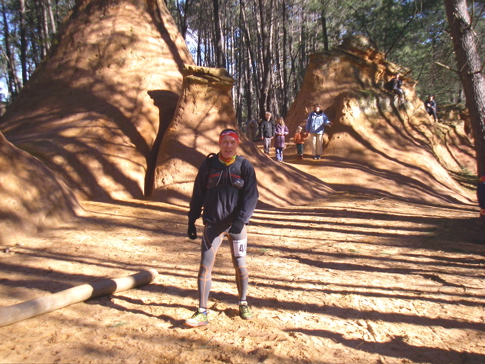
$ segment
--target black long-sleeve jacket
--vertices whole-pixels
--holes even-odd
[[[261,137],[270,138],[274,137],[275,135],[275,123],[270,120],[269,120],[263,119],[260,126],[260,133]]]
[[[231,225],[236,219],[240,219],[247,224],[254,212],[259,196],[256,175],[253,167],[250,162],[241,156],[237,156],[236,161],[230,165],[227,166],[220,161],[217,155],[211,154],[205,160],[199,169],[194,185],[190,208],[188,215],[190,221],[194,222],[202,215],[204,223],[215,224],[224,224]]]

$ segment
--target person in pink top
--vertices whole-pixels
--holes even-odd
[[[275,136],[274,145],[276,153],[276,160],[282,162],[283,162],[283,151],[286,145],[286,137],[289,133],[288,127],[285,125],[284,118],[280,117],[277,122],[275,128]]]

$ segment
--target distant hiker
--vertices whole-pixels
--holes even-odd
[[[396,73],[392,79],[390,81],[390,87],[392,91],[393,92],[398,96],[400,101],[404,103],[404,93],[402,89],[402,86],[403,82],[401,78],[399,73]]]
[[[232,129],[225,129],[220,133],[219,144],[220,151],[216,154],[210,153],[202,164],[195,180],[188,215],[189,220],[187,234],[191,240],[197,239],[195,221],[202,215],[204,226],[201,248],[201,256],[198,280],[199,307],[190,319],[185,321],[185,325],[192,327],[208,325],[208,301],[212,282],[211,275],[217,252],[226,235],[229,241],[239,297],[239,314],[242,319],[252,319],[252,312],[246,300],[248,285],[248,273],[245,259],[247,246],[247,225],[254,211],[258,198],[257,182],[254,168],[248,160],[236,154],[240,142],[238,132]]]
[[[309,114],[307,120],[305,130],[310,135],[311,139],[312,152],[314,161],[321,158],[323,146],[322,144],[323,142],[324,126],[327,125],[331,126],[332,122],[328,118],[326,114],[322,111],[319,104],[314,104],[314,111]]]
[[[265,114],[265,118],[261,121],[260,126],[260,132],[261,140],[263,140],[263,147],[264,153],[268,155],[270,153],[271,141],[274,138],[275,134],[275,125],[273,121],[271,120],[272,116],[272,113],[267,111]]]
[[[435,122],[437,121],[437,105],[435,99],[434,101],[434,96],[430,95],[424,103],[425,108],[428,115],[432,115]]]
[[[480,218],[484,220],[485,222],[485,175],[482,175],[479,179],[479,181],[477,187],[477,197],[480,209],[481,209],[480,214]]]
[[[307,139],[308,133],[301,131],[303,130],[301,126],[297,126],[296,132],[294,136],[294,143],[295,141],[297,151],[298,159],[303,159],[304,151],[304,144],[306,137]]]
[[[274,145],[276,153],[276,160],[282,162],[283,162],[283,151],[286,146],[286,137],[289,133],[288,127],[285,125],[284,118],[280,117],[277,122],[275,128],[275,138]]]
[[[247,133],[248,137],[251,141],[255,141],[258,131],[259,126],[257,121],[253,119],[247,122]]]

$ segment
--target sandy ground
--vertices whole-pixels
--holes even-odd
[[[123,277],[145,269],[155,268],[159,274],[151,284],[79,303],[0,328],[0,363],[378,363],[485,363],[485,222],[479,220],[477,207],[470,205],[433,207],[357,194],[337,193],[334,197],[311,205],[278,209],[257,209],[249,229],[248,261],[250,276],[250,302],[255,315],[252,320],[242,321],[237,314],[236,286],[227,243],[220,250],[214,271],[209,326],[196,329],[185,328],[183,324],[197,306],[196,280],[200,241],[186,238],[186,207],[137,200],[112,203],[85,202],[85,213],[71,222],[33,237],[11,241],[0,253],[0,306],[8,306],[101,279]]]

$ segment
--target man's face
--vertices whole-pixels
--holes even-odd
[[[223,158],[228,159],[236,155],[237,150],[239,143],[236,139],[229,135],[226,135],[219,141],[220,153]]]
[[[321,110],[320,106],[315,105],[314,107],[314,111],[317,112],[319,112]]]
[[[266,120],[270,120],[272,116],[272,114],[268,113],[266,113],[265,116],[266,116]]]

